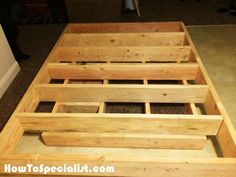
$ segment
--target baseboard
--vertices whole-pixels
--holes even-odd
[[[14,63],[5,74],[1,80],[0,81],[0,99],[2,96],[5,92],[16,76],[19,73],[20,69],[19,64],[15,61]]]

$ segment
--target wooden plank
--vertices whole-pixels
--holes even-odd
[[[195,104],[194,103],[190,103],[187,105],[187,109],[186,112],[192,114],[198,114],[198,112]],[[187,80],[182,80],[182,81],[184,85],[188,85],[188,84]]]
[[[173,46],[169,47],[165,46],[157,47],[158,46],[152,47],[123,47],[100,47],[58,47],[54,52],[52,58],[53,61],[112,61],[125,62],[132,61],[132,62],[143,61],[187,61],[191,59],[190,52],[191,54],[191,48],[188,46]]]
[[[120,148],[124,147],[131,148],[148,148],[181,149],[202,149],[206,142],[206,137],[202,136],[178,135],[169,135],[147,134],[139,134],[111,133],[96,133],[74,132],[43,132],[42,137],[45,144],[49,146],[74,146],[79,147],[77,146],[88,147],[105,147]]]
[[[150,114],[151,113],[151,109],[150,104],[149,102],[145,102],[145,112],[146,114]],[[148,85],[148,80],[144,79],[146,80],[143,80],[143,84],[146,85]]]
[[[47,67],[51,78],[56,79],[78,79],[85,80],[83,79],[90,80],[102,80],[106,79],[111,80],[139,80],[143,79],[156,80],[176,80],[187,79],[191,80],[195,78],[197,73],[198,68],[198,64],[192,63],[185,63],[181,64],[171,63],[160,63],[158,64],[154,63],[126,64],[91,64],[73,65],[66,63],[49,63]]]
[[[12,153],[14,150],[16,146],[23,134],[23,129],[16,118],[14,117],[12,117],[8,122],[2,131],[0,135],[0,153]]]
[[[147,158],[143,153],[138,156],[134,156],[108,155],[55,155],[27,154],[23,155],[19,154],[9,154],[0,156],[0,174],[4,174],[4,164],[20,165],[31,164],[35,165],[44,164],[44,166],[63,166],[66,164],[72,166],[79,162],[81,166],[86,165],[91,168],[95,166],[115,167],[114,173],[97,173],[93,172],[88,174],[94,176],[114,176],[118,177],[122,176],[129,177],[141,177],[145,176],[152,177],[157,177],[161,176],[166,177],[176,177],[185,176],[188,174],[194,177],[202,176],[207,177],[235,177],[236,171],[236,160],[231,158],[199,158],[195,159],[191,158],[183,158],[179,159],[169,158],[161,158],[151,157]],[[50,175],[71,176],[75,176],[79,173],[60,173],[50,173]],[[78,174],[81,176],[87,176],[89,175],[85,172]],[[36,175],[41,173],[32,173],[32,172],[28,174]]]
[[[46,101],[79,102],[127,102],[159,102],[166,103],[164,102],[173,103],[202,103],[205,99],[208,90],[208,86],[198,85],[191,85],[187,86],[181,85],[133,85],[111,84],[107,85],[91,84],[76,84],[70,85],[48,84],[41,84],[39,85],[35,85],[35,89],[37,92],[40,101]]]
[[[87,23],[71,24],[69,25],[69,29],[68,33],[117,33],[117,32],[121,33],[134,32],[132,33],[143,32],[178,32],[183,31],[182,27],[180,22],[149,22],[147,23],[144,22],[140,23]]]
[[[216,135],[221,124],[222,120],[222,116],[195,115],[186,115],[144,114],[100,114],[88,114],[84,113],[80,114],[70,113],[58,113],[54,114],[50,113],[18,113],[17,117],[25,131],[29,132],[56,131],[67,131],[74,132],[72,131],[85,132],[108,132],[135,133],[172,134],[170,133],[177,134],[200,135]]]
[[[67,33],[62,36],[62,40],[60,46],[67,47],[88,47],[111,46],[115,47],[122,46],[172,46],[182,46],[184,45],[185,33],[181,32],[173,32],[169,33],[165,32],[166,33],[105,33],[101,34],[97,33],[85,34],[77,34]]]

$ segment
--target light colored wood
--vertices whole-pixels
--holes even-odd
[[[121,158],[120,155],[85,155],[52,155],[30,154],[9,154],[5,156],[0,156],[0,173],[2,174],[4,169],[3,168],[4,164],[23,165],[27,163],[36,165],[39,164],[43,164],[46,166],[50,166],[59,165],[63,166],[65,164],[70,165],[77,164],[78,162],[82,165],[86,164],[90,167],[97,166],[115,166],[115,173],[109,173],[106,175],[115,176],[120,176],[141,177],[145,176],[152,177],[156,177],[160,176],[167,177],[176,177],[185,176],[188,174],[194,177],[202,176],[213,177],[235,177],[236,169],[236,160],[232,158],[199,158],[195,159],[189,158],[176,159],[172,158],[147,158],[143,153],[138,156],[126,156],[125,158]],[[104,176],[104,173],[92,173],[89,175],[96,176]],[[79,173],[68,173],[64,175],[71,176],[77,175]],[[80,173],[81,177],[89,174],[87,173]],[[62,174],[56,173],[52,175],[63,175]]]
[[[97,112],[101,113],[104,113],[106,108],[106,106],[104,102],[101,102],[99,106],[99,111]]]
[[[157,64],[157,63],[129,64],[90,64],[74,65],[63,63],[49,63],[47,67],[48,67],[48,72],[50,73],[50,77],[54,79],[66,79],[71,78],[69,79],[94,80],[102,80],[106,79],[115,80],[115,79],[122,80],[140,80],[144,79],[155,80],[179,80],[184,79],[193,80],[196,76],[198,69],[198,65],[193,63],[192,64],[184,63],[185,64],[165,63],[166,64],[161,63]]]
[[[234,127],[229,126],[225,120],[224,120],[219,130],[217,135],[217,139],[220,145],[221,149],[222,152],[225,157],[236,157],[236,143],[235,139],[236,135],[235,131],[232,131]]]
[[[48,85],[46,84],[34,85],[38,95],[38,96],[41,101],[59,101],[66,102],[79,101],[83,102],[87,101],[92,102],[159,102],[166,103],[164,102],[175,103],[202,103],[205,99],[208,90],[208,86],[198,85],[190,85],[186,86],[182,85],[134,85],[109,84],[107,85],[91,84],[88,85],[84,84],[63,85],[55,84]]]
[[[145,112],[146,114],[150,114],[151,112],[150,103],[149,102],[145,102]],[[143,84],[146,85],[148,85],[148,81],[147,80],[143,80]]]
[[[132,62],[139,61],[144,61],[142,60],[149,61],[187,61],[191,59],[190,57],[191,49],[189,46],[176,46],[146,47],[145,46],[141,47],[132,47],[134,46],[126,47],[104,47],[60,47],[55,50],[52,57],[53,61],[110,61],[114,61],[123,62],[134,61]]]
[[[59,109],[60,108],[62,107],[61,102],[56,102],[54,105],[52,112],[53,113],[60,112]],[[69,80],[67,79],[65,79],[63,84],[68,84]],[[64,111],[64,110],[63,109],[63,111]],[[67,110],[66,109],[66,111],[67,111]]]
[[[73,33],[64,34],[61,42],[60,46],[67,47],[97,47],[101,46],[105,47],[114,46],[112,47],[125,46],[133,46],[131,47],[138,46],[182,46],[184,45],[184,41],[185,33],[181,32],[173,32],[169,33],[165,32],[166,33],[105,33],[101,34],[97,33],[86,34],[71,34]]]
[[[221,124],[222,120],[222,116],[190,115],[176,115],[172,114],[168,115],[162,114],[112,114],[107,113],[105,114],[78,114],[72,113],[68,114],[62,113],[58,113],[54,114],[50,113],[18,113],[17,117],[24,130],[28,132],[56,131],[67,131],[90,132],[104,132],[141,133],[172,134],[170,133],[177,134],[200,135],[216,135]]]
[[[190,110],[186,112],[188,112],[196,115],[197,113],[198,115],[198,112],[195,104],[193,103],[191,103],[189,104],[187,109],[188,109]],[[188,85],[188,82],[186,80],[182,80],[182,81],[184,85]]]
[[[36,109],[39,103],[39,101],[40,101],[34,88],[30,89],[30,90],[25,98],[24,102],[22,102],[20,109],[21,112],[34,112]]]
[[[30,163],[50,165],[81,162],[91,165],[115,165],[117,169],[114,174],[107,176],[118,176],[139,177],[147,176],[180,177],[188,175],[192,177],[202,176],[213,177],[234,177],[236,173],[236,162],[235,158],[226,158],[225,157],[236,157],[236,138],[235,131],[225,110],[209,78],[198,54],[183,24],[179,23],[152,23],[145,25],[141,23],[135,23],[134,25],[130,24],[91,24],[87,26],[83,24],[67,26],[63,34],[71,32],[88,32],[91,34],[69,34],[65,37],[61,37],[54,48],[10,119],[0,136],[0,149],[5,151],[4,154],[0,154],[0,173],[3,174],[3,164],[8,163],[19,165],[20,164]],[[195,62],[200,65],[194,79],[196,85],[171,86],[151,86],[147,85],[119,86],[113,86],[116,88],[121,88],[121,90],[111,91],[112,86],[108,85],[100,85],[101,90],[97,93],[97,86],[92,84],[88,87],[83,87],[83,94],[87,93],[85,89],[89,89],[91,98],[100,98],[99,94],[103,96],[107,96],[104,92],[112,94],[117,94],[117,97],[128,98],[126,101],[130,100],[148,103],[153,100],[159,102],[163,100],[167,102],[190,103],[204,103],[207,113],[213,115],[192,115],[128,114],[91,114],[81,113],[77,114],[73,113],[32,113],[36,106],[38,101],[42,101],[43,96],[49,100],[52,98],[56,101],[60,101],[65,98],[71,101],[82,101],[77,98],[82,98],[80,94],[81,86],[76,84],[58,86],[46,84],[51,78],[47,70],[48,63],[60,60],[58,53],[59,48],[67,52],[62,51],[61,56],[70,57],[77,56],[73,53],[77,51],[79,47],[90,49],[95,48],[99,49],[99,55],[95,53],[90,55],[88,50],[84,56],[96,57],[93,61],[102,60],[100,48],[114,48],[112,52],[119,51],[117,54],[124,52],[125,57],[129,56],[121,47],[143,47],[143,50],[149,50],[145,55],[150,57],[141,57],[137,60],[142,61],[150,59],[154,54],[147,48],[158,47],[162,53],[156,58],[156,62],[165,56],[170,58],[161,60],[166,61],[170,60],[177,61],[188,61]],[[187,158],[175,159],[171,157],[162,159],[149,156],[148,158],[146,153],[142,153],[137,156],[122,156],[117,149],[117,155],[100,154],[96,156],[88,154],[82,156],[76,155],[52,155],[48,154],[44,155],[38,154],[6,154],[11,153],[22,135],[24,130],[36,132],[53,131],[58,131],[65,132],[70,131],[93,133],[133,133],[138,134],[142,133],[155,134],[178,134],[191,136],[196,135],[215,135],[223,153],[224,158],[199,158],[193,159]],[[71,53],[68,53],[63,45],[75,47]],[[175,47],[185,47],[177,56]],[[93,30],[102,32],[110,32],[111,34],[93,34]],[[82,55],[72,60],[74,62],[78,60],[83,61]],[[115,54],[103,54],[111,57],[115,58]],[[90,175],[94,176],[105,176],[100,173]],[[165,95],[164,89],[167,89],[169,95]],[[121,32],[118,34],[111,33],[113,32]],[[139,93],[131,94],[130,91]],[[122,61],[128,61],[126,57]],[[64,88],[64,92],[58,92]],[[130,58],[134,57],[135,51]],[[122,94],[125,88],[125,95]],[[77,174],[67,174],[70,175],[79,175]],[[72,89],[72,95],[69,93]],[[119,60],[117,56],[115,60]],[[113,98],[109,94],[108,97]],[[55,94],[58,94],[55,99]],[[175,97],[177,100],[173,101]],[[141,55],[143,55],[139,49]]]
[[[154,148],[175,149],[202,149],[206,142],[206,137],[202,136],[177,135],[171,135],[149,134],[139,134],[111,133],[95,133],[73,132],[43,132],[42,136],[44,143],[49,146],[71,146],[104,147],[110,147],[114,148],[118,147],[123,148],[123,147],[134,148]]]
[[[58,107],[56,111],[54,112],[61,113],[94,113],[98,112],[99,107],[99,103],[95,102],[56,102],[58,103]]]
[[[70,33],[118,33],[125,33],[130,32],[134,33],[147,32],[179,32],[183,31],[182,27],[180,22],[157,22],[159,23],[154,22],[150,22],[146,23],[144,22],[138,23],[86,23],[70,24],[66,27],[68,27],[68,31],[65,32]]]
[[[14,150],[24,132],[23,129],[16,118],[13,118],[9,120],[7,124],[2,131],[0,135],[0,154],[3,153],[12,153]]]
[[[46,70],[38,80],[38,84],[48,84],[49,83],[51,79],[49,74]]]

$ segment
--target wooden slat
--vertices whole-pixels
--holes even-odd
[[[188,102],[197,103],[202,103],[205,99],[208,90],[208,86],[198,85],[191,85],[187,86],[181,85],[132,85],[112,84],[107,85],[91,84],[74,84],[68,85],[48,84],[35,85],[35,90],[37,91],[40,101],[52,101],[73,102],[71,101],[80,102],[142,102],[159,102],[166,103],[164,102],[173,103],[190,103]]]
[[[52,57],[52,61],[116,61],[123,62],[134,61],[132,62],[139,61],[187,61],[191,59],[191,48],[188,46],[173,46],[169,47],[165,46],[157,47],[131,47],[133,46],[127,47],[100,47],[60,47],[55,50]]]
[[[198,114],[198,112],[195,104],[193,103],[191,103],[186,106],[188,106],[187,109],[188,109],[187,112],[194,114]],[[182,80],[182,81],[184,85],[188,85],[188,84],[187,80]]]
[[[167,33],[105,33],[101,34],[97,33],[89,34],[76,34],[68,33],[63,35],[62,40],[60,46],[69,47],[88,47],[111,46],[115,47],[120,46],[170,46],[182,46],[184,45],[185,33],[181,32],[173,32],[169,33],[165,32]]]
[[[161,63],[157,64],[153,63],[147,64],[149,63],[137,64],[99,64],[73,65],[65,63],[49,63],[47,67],[51,78],[56,79],[74,79],[101,80],[105,79],[116,80],[114,79],[123,80],[139,80],[143,79],[158,80],[175,80],[188,79],[190,80],[195,78],[198,70],[198,65],[194,63],[189,64],[187,63],[180,64],[172,63]]]
[[[94,147],[111,147],[115,148],[119,147],[136,148],[154,148],[175,149],[202,149],[206,142],[206,137],[202,136],[178,135],[169,135],[147,134],[135,134],[113,133],[95,133],[73,132],[43,132],[42,137],[45,144],[49,146],[71,146]]]
[[[58,113],[54,114],[50,113],[20,113],[16,115],[25,131],[31,132],[40,131],[38,132],[47,131],[67,131],[74,132],[72,131],[85,132],[111,132],[134,133],[172,134],[177,134],[200,135],[215,135],[217,132],[222,121],[222,116],[190,115],[181,115],[137,114],[88,114]]]
[[[180,177],[185,176],[188,174],[194,177],[198,177],[202,176],[207,177],[235,177],[236,171],[236,160],[232,158],[188,158],[174,159],[176,158],[166,158],[146,157],[144,153],[137,156],[127,155],[128,156],[114,155],[55,155],[51,154],[47,155],[35,154],[9,154],[4,156],[0,156],[0,174],[4,174],[4,164],[20,165],[31,164],[35,165],[44,164],[44,166],[64,166],[64,164],[71,166],[78,163],[82,166],[86,164],[90,167],[97,166],[102,166],[109,167],[113,166],[115,168],[114,173],[89,173],[92,176],[104,176],[104,175],[120,177],[120,176],[135,177],[142,177],[146,176],[151,177],[157,177],[161,176],[166,177]],[[53,173],[53,175],[68,176],[75,176],[79,173]],[[88,176],[87,172],[78,174],[81,176]],[[32,172],[28,174],[36,175],[41,173],[32,173]]]
[[[143,22],[141,23],[85,23],[75,24],[71,24],[70,23],[68,32],[71,33],[117,33],[117,32],[121,33],[134,32],[132,33],[141,32],[176,32],[183,31],[182,27],[179,22],[149,22],[147,23]]]
[[[149,102],[145,102],[145,112],[146,114],[150,114],[151,113],[151,109],[150,104]],[[148,85],[148,80],[144,79],[146,80],[143,80],[143,84],[146,85]]]
[[[16,146],[23,134],[23,129],[16,118],[14,117],[12,117],[8,122],[7,124],[2,131],[0,135],[0,153],[4,154],[5,153],[12,153],[14,150]]]

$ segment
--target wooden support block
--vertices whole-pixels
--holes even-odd
[[[147,47],[133,47],[128,47],[60,47],[55,50],[53,54],[52,59],[54,61],[94,61],[92,62],[98,61],[102,61],[125,62],[132,61],[130,62],[145,61],[182,61],[188,61],[190,58],[191,48],[188,46],[177,46]]]
[[[198,114],[198,112],[195,104],[193,103],[191,103],[187,105],[187,111],[185,112],[192,114],[196,114],[194,115]],[[182,81],[184,85],[188,85],[188,82],[186,80],[182,80]]]
[[[150,114],[151,112],[150,103],[149,102],[145,102],[145,112],[146,114]],[[146,85],[148,85],[148,81],[147,80],[143,80],[143,84]]]
[[[131,148],[150,148],[171,149],[202,149],[206,142],[206,136],[177,135],[171,135],[149,134],[139,134],[111,133],[95,133],[73,132],[43,132],[42,137],[45,144],[49,146],[71,146],[94,147],[111,147],[115,148],[120,147],[120,148],[124,147]]]
[[[99,108],[99,103],[97,102],[60,102],[57,104],[59,104],[57,109],[56,112],[59,113],[97,113]]]
[[[66,79],[71,78],[69,79],[88,80],[102,80],[106,79],[111,80],[139,80],[143,79],[156,80],[179,80],[186,79],[190,80],[195,78],[197,73],[198,68],[198,64],[173,64],[175,63],[163,64],[148,63],[138,64],[96,64],[78,65],[74,65],[62,63],[51,63],[47,65],[50,76],[54,79]]]
[[[99,110],[98,113],[105,113],[106,107],[105,103],[103,102],[101,102],[99,106]]]
[[[189,103],[191,104],[187,104],[186,107],[186,113],[190,114],[194,114],[195,115],[199,114],[199,113],[195,104],[193,103]]]
[[[106,132],[135,133],[170,134],[200,135],[216,135],[220,126],[222,122],[222,116],[190,115],[181,115],[149,114],[88,114],[84,113],[80,114],[70,113],[71,114],[62,113],[58,113],[54,114],[50,113],[18,113],[17,117],[24,130],[28,132],[60,131],[95,132],[99,133]]]
[[[185,33],[181,32],[175,32],[167,33],[169,32],[165,32],[163,33],[105,33],[101,34],[97,33],[85,34],[71,34],[73,33],[64,34],[62,38],[61,45],[61,46],[66,47],[97,47],[102,46],[107,47],[111,46],[115,47],[122,46],[155,46],[183,46],[184,44],[185,37]]]

